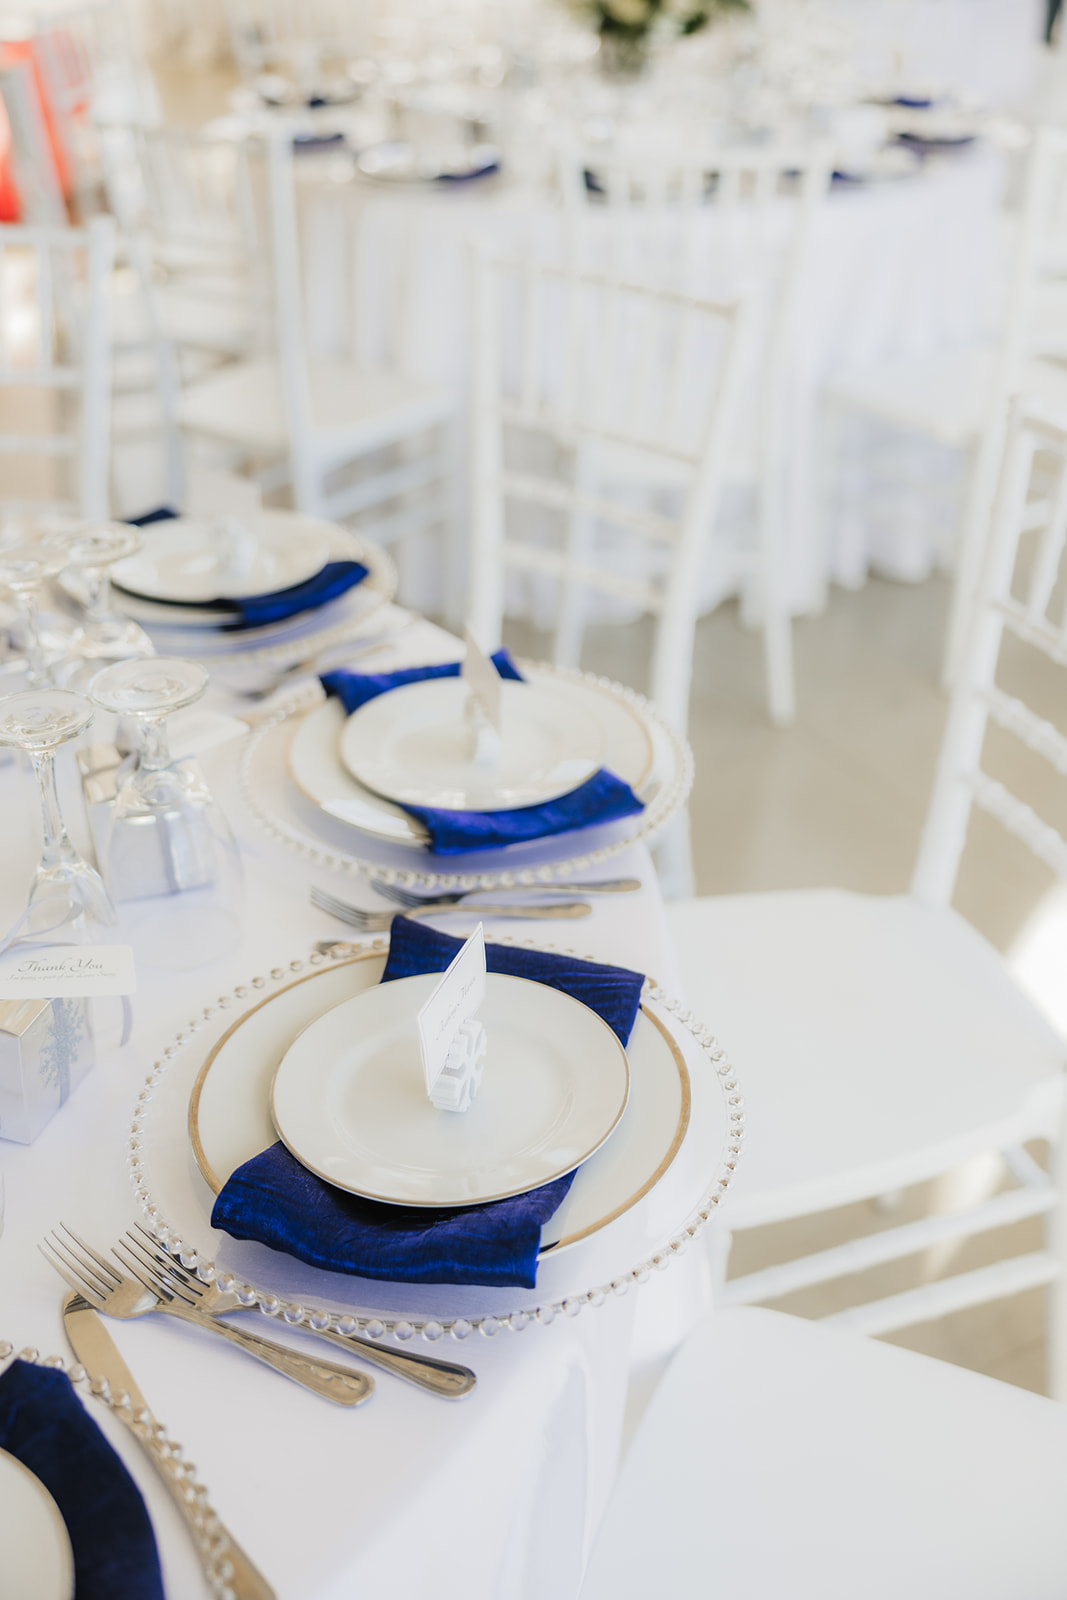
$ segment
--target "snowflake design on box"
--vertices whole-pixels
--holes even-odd
[[[46,1039],[41,1049],[40,1060],[41,1075],[47,1083],[58,1090],[60,1106],[66,1102],[71,1088],[71,1069],[87,1036],[88,1024],[86,1003],[82,1000],[55,998],[51,1001],[51,1019]]]

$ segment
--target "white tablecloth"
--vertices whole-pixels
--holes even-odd
[[[684,1289],[682,1264],[645,1289],[551,1325],[422,1349],[465,1361],[478,1370],[479,1389],[460,1405],[440,1401],[380,1373],[372,1401],[353,1413],[320,1401],[195,1330],[159,1317],[108,1325],[153,1408],[195,1463],[222,1518],[284,1600],[337,1600],[365,1594],[406,1600],[504,1600],[575,1595],[586,1550],[614,1472],[627,1385],[634,1315],[656,1322],[657,1291]],[[329,879],[267,843],[242,813],[232,782],[235,743],[205,753],[203,763],[241,838],[247,874],[244,942],[226,960],[177,977],[141,972],[131,1042],[116,1048],[117,1004],[110,1001],[95,1068],[32,1147],[0,1142],[7,1210],[0,1245],[0,1337],[50,1353],[68,1354],[59,1313],[62,1286],[35,1246],[62,1218],[102,1247],[137,1219],[123,1147],[135,1095],[157,1054],[177,1029],[235,983],[309,950],[314,939],[343,933],[340,925],[308,905],[309,883]],[[612,862],[612,873],[637,873],[647,882],[642,894],[596,902],[593,916],[558,942],[603,959],[650,969],[668,987],[676,980],[659,897],[647,852],[639,847]],[[183,1600],[206,1593],[185,1533],[137,1450],[108,1412],[91,1407],[144,1491],[161,1541],[168,1595]],[[0,803],[11,823],[0,836],[0,914],[6,927],[20,907],[32,858],[19,825],[28,778],[10,764],[0,770]],[[247,1319],[251,1328],[283,1339],[284,1331]],[[513,923],[505,929],[527,937],[536,925]],[[404,648],[417,647],[420,635],[408,629]]]

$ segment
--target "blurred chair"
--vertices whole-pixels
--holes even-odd
[[[85,230],[0,226],[0,495],[0,509],[10,514],[62,510],[94,519],[106,519],[109,508],[109,356],[105,294],[114,251],[114,225],[109,218],[97,218]],[[40,471],[31,475],[29,463],[37,459]]]
[[[743,415],[725,468],[728,485],[752,490],[754,536],[738,557],[745,615],[763,629],[768,712],[775,724],[787,725],[795,716],[795,689],[787,569],[789,557],[789,452],[805,444],[788,412],[788,391],[799,282],[806,264],[812,222],[829,188],[831,162],[824,148],[808,146],[700,150],[675,157],[594,149],[562,152],[560,175],[571,262],[585,268],[600,266],[636,280],[726,299],[742,291],[753,300],[760,333],[750,349],[741,401]],[[596,469],[598,484],[642,482],[651,489],[677,482],[664,458],[654,462],[619,449],[599,456]],[[557,649],[558,660],[575,665],[580,657],[585,601],[580,585],[568,581],[562,591]]]
[[[1067,131],[1048,127],[1037,130],[1029,159],[1013,264],[999,338],[925,357],[889,361],[840,375],[827,386],[823,399],[823,474],[827,487],[838,471],[842,422],[850,413],[865,416],[906,432],[917,433],[965,453],[969,460],[965,503],[957,541],[953,598],[945,645],[945,682],[950,683],[959,667],[972,615],[990,523],[1009,405],[1016,393],[1043,394],[1055,405],[1067,400],[1067,374],[1056,362],[1067,354],[1067,305],[1042,303],[1041,280],[1065,276],[1064,179],[1067,174]]]
[[[485,647],[498,644],[506,605],[508,567],[553,579],[564,596],[578,585],[616,598],[657,619],[649,691],[664,715],[683,731],[687,724],[699,575],[729,460],[742,353],[743,304],[625,282],[610,275],[500,258],[483,248],[476,261],[471,538],[469,553],[469,617]],[[672,516],[646,508],[600,468],[600,452],[634,463],[647,461],[650,475],[662,464],[670,483],[684,483],[681,510]],[[509,503],[553,513],[563,534],[555,547],[508,524]],[[567,614],[561,608],[559,641],[571,652]],[[597,523],[615,530],[610,540],[597,540]]]
[[[714,1314],[685,1341],[655,1393],[623,1463],[589,1561],[579,1600],[645,1600],[649,1596],[729,1596],[741,1600],[931,1600],[1060,1600],[1067,1568],[1067,1523],[1062,1514],[1062,1484],[1067,1467],[1067,1410],[1040,1396],[936,1360],[835,1332],[769,1311],[741,1309]]]
[[[0,68],[0,95],[9,130],[12,168],[19,199],[19,220],[27,225],[43,227],[63,227],[69,218],[54,146],[50,138],[38,87],[30,60],[25,59]]]
[[[973,811],[983,813],[974,843],[988,844],[988,819],[993,819],[1046,870],[1067,878],[1067,841],[998,778],[1010,749],[1013,771],[1030,771],[1043,815],[1064,817],[1067,737],[1045,718],[1062,705],[1067,646],[1061,579],[1067,522],[1067,428],[1033,410],[1017,413],[1011,428],[987,568],[949,716],[931,805],[909,896],[877,897],[830,889],[730,896],[679,903],[667,911],[690,1005],[713,1023],[743,1082],[753,1142],[731,1204],[734,1232],[844,1206],[938,1177],[970,1158],[999,1152],[1016,1186],[964,1208],[901,1225],[723,1283],[720,1304],[766,1301],[935,1248],[943,1253],[971,1237],[1032,1217],[1046,1217],[1046,1245],[842,1311],[828,1321],[877,1335],[1048,1283],[1051,1393],[1067,1399],[1067,1291],[1063,1269],[1067,1215],[1062,1185],[1065,1042],[1013,981],[1000,955],[950,906]],[[1035,455],[1054,480],[1046,527],[1023,538]],[[1023,1148],[1027,1141],[1048,1141],[1053,1151],[1049,1173]],[[1016,849],[1020,871],[1035,865]],[[1001,660],[1005,632],[1014,648]]]
[[[289,482],[297,510],[337,520],[360,516],[360,531],[386,545],[433,527],[451,528],[455,396],[391,369],[365,368],[345,359],[313,357],[307,348],[291,138],[284,126],[267,146],[269,227],[273,276],[274,355],[237,362],[184,387],[179,404],[179,421],[187,435],[215,442],[232,460],[257,467],[264,488]]]
[[[367,11],[350,0],[224,0],[234,57],[245,81],[252,82],[264,73],[283,73],[311,95],[321,87],[319,76],[328,61],[341,69],[366,47],[368,32]]]

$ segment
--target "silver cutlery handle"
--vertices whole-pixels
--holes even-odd
[[[275,1592],[206,1502],[204,1492],[191,1477],[192,1471],[158,1422],[147,1411],[138,1416],[129,1408],[112,1405],[111,1409],[144,1448],[189,1530],[214,1593],[218,1595],[229,1593],[237,1600],[277,1600]]]
[[[349,1336],[327,1329],[316,1329],[308,1327],[306,1331],[352,1351],[356,1355],[404,1380],[444,1398],[461,1399],[476,1387],[476,1374],[468,1367],[393,1349],[353,1335]]]
[[[455,904],[447,903],[420,907],[396,913],[412,919],[417,919],[445,914],[458,914],[521,919],[526,920],[574,920],[588,917],[593,912],[589,903],[577,901],[545,905],[501,904],[497,905],[476,902]]]
[[[570,883],[553,882],[542,885],[530,885],[531,892],[606,893],[626,893],[639,891],[642,887],[641,880],[634,878],[615,879]]]
[[[249,1355],[322,1397],[340,1405],[355,1406],[369,1398],[374,1388],[373,1380],[367,1375],[331,1362],[313,1361],[290,1349],[213,1319],[195,1309],[162,1302],[159,1309],[211,1332],[246,1351]]]

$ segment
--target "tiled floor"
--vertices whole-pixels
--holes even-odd
[[[699,624],[691,724],[697,776],[691,811],[698,893],[831,885],[880,894],[906,891],[929,795],[947,704],[939,686],[940,650],[949,586],[937,579],[914,588],[875,579],[859,592],[834,591],[826,614],[796,624],[799,720],[786,732],[770,727],[763,712],[760,639],[741,627],[735,606],[724,606]],[[1040,1391],[1044,1388],[1043,1293],[1037,1292],[951,1316],[895,1336],[893,1341]],[[869,1204],[740,1235],[731,1254],[731,1276],[838,1242],[857,1230],[871,1231],[974,1199],[1002,1182],[999,1164],[978,1161],[946,1182],[907,1193],[890,1213]],[[1047,887],[1043,874],[992,829],[975,828],[975,848],[965,858],[957,904],[999,948],[1009,950]],[[815,1317],[859,1300],[908,1289],[932,1274],[978,1266],[1006,1249],[1034,1249],[1040,1242],[1039,1224],[1027,1222],[1005,1236],[973,1241],[947,1259],[919,1257],[780,1301],[780,1308]],[[638,625],[590,630],[584,664],[640,687],[648,645],[647,628]],[[513,627],[512,642],[532,652],[548,644],[529,630]]]

